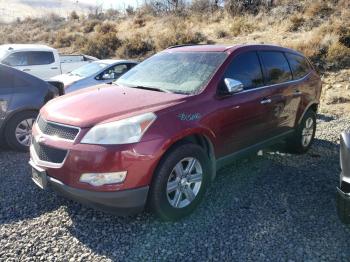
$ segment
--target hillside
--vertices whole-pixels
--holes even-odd
[[[62,16],[68,16],[71,11],[74,10],[79,13],[88,13],[90,6],[85,4],[81,4],[77,1],[67,0],[10,0],[12,1],[4,0],[0,0],[0,17],[1,21],[5,22],[9,22],[14,20],[18,18],[29,17],[40,17],[48,13],[52,12]]]
[[[243,5],[248,1],[232,0],[227,0],[225,8],[206,4],[214,1],[206,0],[197,0],[179,11],[160,10],[151,5],[146,5],[136,10],[130,9],[123,13],[113,10],[108,10],[103,13],[91,13],[87,15],[79,15],[73,14],[67,19],[55,14],[48,15],[40,18],[26,18],[15,22],[2,24],[0,30],[0,43],[44,43],[69,53],[84,53],[101,58],[116,57],[142,59],[171,45],[182,44],[214,43],[219,44],[266,43],[278,44],[299,50],[308,56],[325,77],[330,77],[329,82],[336,83],[338,77],[346,80],[334,96],[341,97],[338,99],[334,98],[330,104],[334,109],[334,104],[348,103],[348,90],[346,84],[349,80],[348,68],[350,68],[350,0],[312,0],[306,1],[276,0],[273,5],[259,5],[251,6]],[[337,71],[344,73],[337,77]],[[259,3],[264,1],[251,1]]]

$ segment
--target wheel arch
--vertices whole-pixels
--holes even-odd
[[[317,113],[319,105],[319,102],[315,101],[313,101],[309,103],[307,107],[306,106],[303,112],[298,120],[298,125],[300,124],[306,113],[308,111],[311,109],[316,113]]]
[[[178,137],[171,142],[165,149],[165,153],[163,155],[161,159],[165,157],[166,153],[168,152],[180,144],[188,143],[192,143],[198,145],[202,147],[206,153],[210,161],[211,165],[211,171],[210,169],[211,176],[211,180],[214,180],[216,175],[216,160],[214,146],[212,142],[212,140],[209,135],[203,132],[198,131],[194,131],[196,132],[189,133],[180,137]],[[159,164],[162,161],[159,161],[158,166]]]
[[[16,110],[13,111],[9,114],[8,115],[3,122],[3,123],[0,130],[0,135],[3,136],[7,125],[11,119],[15,116],[20,113],[27,112],[32,112],[39,113],[40,110],[36,108],[32,108],[30,107],[28,108],[23,108]]]

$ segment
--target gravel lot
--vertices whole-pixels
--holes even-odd
[[[170,260],[211,260],[298,261],[302,260],[315,261],[325,260],[340,261],[350,260],[350,228],[343,226],[338,220],[335,207],[335,188],[338,183],[339,166],[338,143],[340,132],[350,126],[350,118],[334,119],[330,116],[320,115],[316,143],[308,154],[299,156],[277,153],[273,149],[264,152],[264,156],[253,156],[239,161],[220,170],[204,201],[193,215],[176,223],[158,221],[154,216],[145,213],[132,217],[115,217],[87,208],[58,196],[51,192],[43,192],[32,183],[28,163],[28,155],[4,150],[0,152],[0,260],[22,260],[76,261],[97,260],[101,261]]]

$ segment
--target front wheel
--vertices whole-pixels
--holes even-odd
[[[27,111],[18,113],[12,117],[6,125],[5,130],[5,137],[8,144],[11,148],[20,151],[28,151],[31,142],[32,132],[32,127],[34,123],[37,116],[37,112],[31,111]]]
[[[309,149],[313,143],[316,131],[316,113],[312,110],[308,110],[305,114],[301,122],[295,131],[294,135],[290,138],[287,141],[288,148],[290,152],[299,154],[306,153]]]
[[[210,172],[211,168],[209,159],[202,147],[194,144],[182,144],[177,146],[167,153],[161,162],[155,174],[151,187],[149,202],[152,211],[163,220],[176,220],[188,215],[198,206],[202,199],[209,183],[210,179]]]

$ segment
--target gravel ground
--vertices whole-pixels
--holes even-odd
[[[342,225],[338,220],[335,207],[335,188],[338,183],[339,166],[338,145],[340,132],[350,126],[350,118],[334,119],[330,116],[321,115],[318,120],[319,124],[316,143],[307,155],[297,156],[279,153],[274,150],[265,151],[263,156],[253,156],[236,162],[220,170],[204,201],[192,216],[175,223],[158,221],[154,216],[145,213],[132,217],[116,217],[92,210],[58,196],[51,192],[43,192],[32,183],[28,163],[28,154],[17,153],[9,151],[0,150],[0,260],[86,261],[91,260],[107,261],[164,260],[191,260],[292,261],[344,261],[350,259],[350,228]]]

